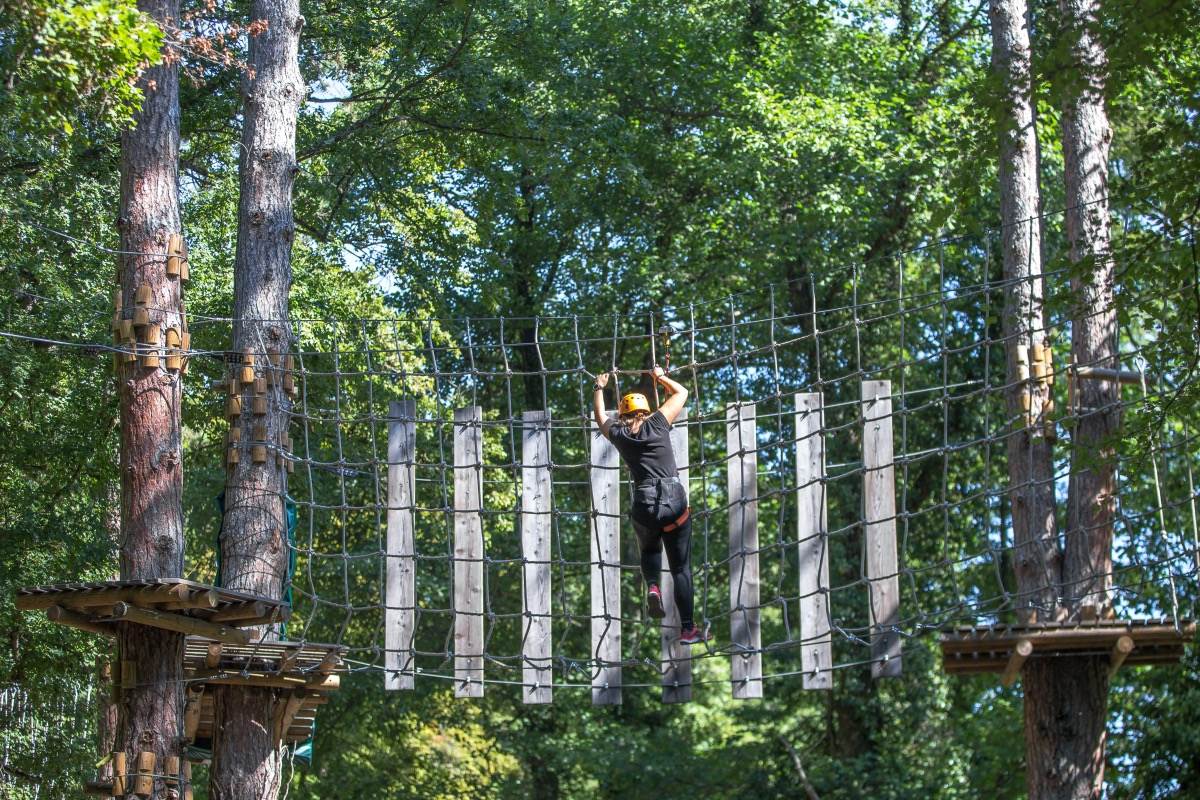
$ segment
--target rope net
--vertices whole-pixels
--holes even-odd
[[[1195,275],[1191,241],[1128,236],[1116,253],[1120,364],[1070,364],[1071,321],[1106,310],[1074,308],[1065,256],[1046,258],[1043,323],[1031,331],[1053,353],[1044,364],[1053,404],[1044,415],[1010,414],[1005,399],[1012,386],[1035,393],[1036,376],[1011,381],[1003,322],[1006,292],[996,233],[945,240],[883,260],[812,273],[792,282],[673,308],[631,304],[614,314],[471,318],[293,319],[288,356],[260,340],[253,378],[293,390],[264,396],[288,421],[286,435],[258,435],[258,408],[230,409],[230,394],[217,390],[244,366],[229,348],[235,321],[211,316],[192,318],[187,423],[204,438],[220,430],[213,420],[231,416],[244,433],[218,452],[288,472],[286,496],[261,493],[261,529],[263,585],[278,586],[281,560],[293,615],[277,634],[293,641],[343,644],[351,670],[464,683],[458,659],[473,658],[470,683],[530,685],[524,669],[540,667],[547,688],[660,687],[678,665],[663,655],[673,635],[647,616],[625,468],[596,461],[590,398],[595,372],[617,372],[606,403],[634,387],[655,398],[644,371],[657,362],[689,389],[688,416],[675,425],[686,437],[696,621],[715,637],[690,653],[691,685],[729,682],[746,659],[759,659],[759,682],[893,660],[903,642],[953,624],[1013,621],[1018,610],[1054,611],[1016,587],[1011,497],[1007,442],[1031,434],[1052,440],[1059,543],[1065,535],[1067,483],[1088,459],[1072,459],[1072,432],[1079,418],[1105,410],[1079,407],[1070,388],[1088,368],[1120,369],[1123,434],[1115,444],[1118,484],[1109,597],[1119,617],[1188,617],[1195,611],[1198,558],[1195,424],[1186,411],[1194,395],[1193,360],[1162,327],[1200,290],[1196,278],[1161,280],[1162,275]],[[888,436],[895,512],[865,514],[865,422],[864,383],[882,381]],[[545,466],[549,496],[530,511],[523,437],[537,424],[549,431]],[[868,556],[872,523],[895,529],[895,564],[881,575]],[[549,544],[544,559],[531,559],[522,547],[523,526],[545,523]],[[816,589],[801,578],[817,535],[829,576]],[[533,616],[548,622],[550,647],[535,665],[527,656]],[[820,395],[820,426],[800,432],[797,394]],[[389,546],[389,518],[400,511],[411,521],[411,551]],[[398,603],[386,588],[399,560],[412,572],[412,597]],[[389,502],[389,475],[412,461],[406,504]],[[824,448],[819,473],[798,470],[798,450],[816,437]],[[548,605],[538,612],[527,566],[547,565]],[[463,430],[478,433],[479,458],[464,470],[455,452]],[[193,578],[213,579],[213,552],[192,542]],[[397,663],[392,627],[398,611],[409,615],[411,640]],[[828,520],[822,535],[803,497],[819,485]],[[412,444],[402,461],[388,455],[398,423],[410,425]],[[886,620],[872,604],[873,591],[891,580],[896,603]],[[807,646],[829,636],[831,659],[816,666],[801,658]],[[597,476],[608,471],[620,495],[597,502]],[[478,526],[479,552],[462,552],[462,525]],[[619,537],[602,543],[597,532],[606,519],[619,528]],[[89,352],[126,352],[120,344],[84,344]],[[455,479],[476,486],[464,507]],[[463,636],[465,618],[478,619],[478,638]],[[570,309],[572,298],[562,294],[549,305]],[[821,620],[810,614],[818,594]]]
[[[894,475],[894,516],[897,555],[899,608],[886,627],[900,641],[953,624],[1012,620],[1014,611],[1037,603],[1016,589],[1006,440],[1029,431],[1053,439],[1061,540],[1075,419],[1098,411],[1073,405],[1067,376],[1092,365],[1069,364],[1071,319],[1084,312],[1070,306],[1068,267],[1053,262],[1045,274],[1045,326],[1033,333],[1052,350],[1054,409],[1045,420],[1007,412],[1006,342],[1001,323],[1006,288],[992,236],[944,241],[884,262],[856,265],[714,302],[601,316],[292,320],[295,396],[290,405],[292,449],[276,448],[293,470],[287,489],[298,516],[289,544],[295,567],[288,584],[294,607],[287,638],[345,644],[354,670],[387,669],[388,510],[411,513],[415,594],[410,610],[413,640],[401,667],[418,678],[456,680],[455,656],[474,646],[483,683],[525,684],[530,594],[522,546],[523,444],[527,412],[548,412],[549,444],[549,522],[550,630],[554,687],[588,687],[607,675],[620,687],[660,686],[665,669],[659,623],[647,617],[635,538],[629,525],[627,472],[620,468],[620,505],[597,506],[590,399],[594,373],[615,369],[618,394],[636,387],[654,397],[643,370],[658,362],[691,391],[686,429],[696,620],[715,634],[708,648],[693,648],[694,684],[729,681],[730,659],[762,657],[762,679],[812,673],[799,653],[817,634],[801,625],[801,569],[797,463],[796,393],[818,393],[823,404],[824,477],[817,476],[827,505],[828,584],[823,614],[834,643],[831,670],[888,658],[872,648],[872,584],[864,544],[863,381],[887,381]],[[1117,447],[1119,486],[1110,592],[1119,616],[1169,616],[1177,620],[1194,605],[1197,555],[1195,428],[1168,410],[1192,379],[1156,331],[1182,289],[1121,281],[1116,300],[1121,320],[1121,368],[1140,377],[1120,392],[1125,432]],[[389,507],[389,429],[404,416],[412,417],[411,504]],[[475,469],[479,498],[456,510],[455,436],[467,428],[478,430],[482,460]],[[743,525],[748,502],[731,498],[731,463],[744,468],[749,454],[756,485],[757,543],[731,546],[731,516]],[[596,532],[596,521],[607,517],[620,521],[619,579],[607,579]],[[456,554],[456,525],[477,518],[483,551]],[[729,408],[754,409],[750,439],[730,443]],[[1187,244],[1170,242],[1136,256],[1172,264],[1187,258]],[[209,320],[195,342],[217,353],[228,336],[219,320]],[[456,571],[467,560],[479,569],[457,574],[480,599],[474,607],[455,597]],[[734,642],[730,633],[749,612],[757,618],[759,638]],[[464,614],[482,618],[480,641],[455,638]],[[596,619],[620,649],[597,649]],[[202,362],[196,365],[214,382],[228,373]],[[757,556],[757,576],[745,566],[750,554]],[[392,404],[412,402],[398,418]]]

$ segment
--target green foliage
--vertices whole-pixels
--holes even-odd
[[[70,134],[82,118],[90,125],[127,123],[139,106],[142,94],[134,82],[144,67],[159,60],[163,33],[131,0],[23,0],[0,4],[0,76],[5,86],[0,91],[0,111],[17,127],[6,129],[7,139],[20,130],[41,134],[57,128]]]
[[[982,233],[999,223],[985,9],[967,2],[512,2],[504,0],[333,3],[308,3],[300,64],[315,93],[300,117],[292,310],[308,376],[299,420],[319,466],[298,469],[289,486],[301,506],[301,575],[294,629],[311,639],[354,642],[354,664],[374,663],[382,618],[374,473],[386,399],[416,394],[422,419],[445,419],[451,406],[478,401],[491,423],[545,404],[562,420],[584,411],[576,376],[499,382],[468,372],[534,365],[533,322],[475,323],[469,350],[462,317],[538,317],[542,339],[571,337],[570,315],[619,316],[622,333],[644,331],[651,311],[684,323],[691,303],[710,325],[727,322],[731,293],[743,320],[793,314],[770,334],[793,338],[777,368],[706,376],[752,398],[865,367],[906,363],[884,376],[916,388],[977,381],[1002,359],[995,306],[981,314],[976,298],[922,305],[945,264],[963,281],[996,281],[999,269]],[[837,669],[832,693],[803,692],[797,678],[772,680],[761,703],[730,700],[726,659],[699,662],[694,702],[663,707],[654,688],[628,689],[622,708],[592,708],[587,688],[559,688],[552,708],[523,707],[516,687],[490,686],[483,702],[457,701],[437,677],[420,678],[415,693],[384,693],[376,670],[352,675],[319,716],[313,764],[294,764],[293,798],[803,796],[789,744],[822,798],[1022,797],[1021,696],[987,678],[949,679],[930,637],[907,641],[903,679],[875,684],[862,666]],[[37,337],[106,342],[113,257],[88,243],[115,244],[116,152],[110,129],[137,105],[131,78],[158,53],[162,36],[126,3],[99,1],[2,7],[0,67],[11,80],[0,113],[10,150],[0,164],[0,329]],[[34,687],[58,676],[85,683],[103,643],[12,609],[12,587],[76,577],[103,578],[112,572],[117,401],[105,358],[78,349],[0,340],[0,629],[9,645],[0,680]],[[1190,4],[1157,2],[1138,11],[1109,3],[1104,28],[1112,43],[1113,193],[1126,340],[1144,341],[1150,373],[1183,385],[1195,369],[1197,304],[1195,264],[1197,32]],[[224,483],[220,353],[228,344],[232,291],[241,77],[234,64],[189,63],[203,84],[182,86],[184,217],[193,277],[187,293],[194,347],[184,408],[188,575],[211,580],[219,521],[213,499]],[[1011,590],[1010,563],[967,557],[1008,545],[1003,498],[973,500],[1003,472],[1003,447],[938,450],[997,431],[1003,410],[966,393],[948,402],[913,400],[901,486],[907,501],[905,602],[931,612]],[[1159,797],[1196,791],[1195,656],[1182,669],[1122,670],[1113,693],[1108,782],[1113,797]],[[1187,508],[1177,508],[1161,537],[1156,520],[1131,520],[1117,556],[1141,567],[1127,603],[1136,614],[1195,608],[1195,574],[1152,566],[1186,547]],[[1035,3],[1044,207],[1062,206],[1055,88],[1066,68],[1055,46],[1053,3]],[[851,630],[865,625],[852,469],[829,483],[830,518],[837,524],[835,617]],[[804,313],[897,296],[902,279],[910,317],[871,322],[818,355],[804,342]],[[1122,451],[1135,474],[1149,474],[1148,445],[1192,431],[1197,397],[1184,393],[1130,417]],[[433,554],[447,542],[437,429],[420,425],[418,550]],[[444,653],[449,562],[429,559],[418,577],[424,653]],[[496,562],[488,568],[496,614],[489,651],[518,653],[519,568]],[[794,585],[795,557],[773,547],[794,529],[793,510],[763,495],[764,586]],[[556,435],[554,458],[565,478],[582,480],[586,442]],[[515,506],[511,468],[488,467],[487,508]],[[487,463],[510,465],[517,455],[505,425],[486,427]],[[586,567],[554,578],[567,608],[587,608]],[[586,519],[562,518],[564,558],[587,561]],[[586,619],[556,622],[558,651],[587,652]],[[488,516],[484,535],[500,553],[514,548],[514,516]],[[635,619],[625,642],[633,657],[654,658],[656,631]],[[1188,496],[1185,452],[1164,477],[1169,497]],[[438,383],[412,374],[429,368],[430,350],[463,380]],[[1061,268],[1064,233],[1048,223],[1047,266]],[[1150,482],[1122,488],[1131,508],[1153,507]],[[781,612],[764,613],[764,642],[788,638]],[[711,459],[725,444],[716,425],[692,442]],[[609,366],[608,341],[582,346],[588,368]],[[835,436],[829,462],[853,462],[858,442]],[[764,487],[790,464],[764,447]],[[795,648],[771,653],[769,670],[796,670]],[[711,519],[714,562],[725,557],[720,513]],[[768,342],[766,326],[746,326],[742,346]],[[635,367],[646,355],[622,344],[615,361]],[[861,657],[862,647],[838,640],[839,664]],[[574,347],[543,353],[553,363],[575,365]],[[585,506],[582,489],[555,498],[563,509]],[[787,442],[789,422],[764,424],[764,435]],[[854,323],[844,309],[821,319],[824,329]],[[328,420],[335,395],[348,422],[339,432]],[[830,387],[830,401],[854,401],[850,385]],[[724,486],[706,486],[708,505],[723,505]],[[845,407],[829,418],[852,427],[857,411]],[[918,252],[950,231],[965,238]],[[964,348],[942,370],[941,347]],[[718,617],[726,600],[716,588],[708,599]],[[943,519],[942,503],[961,503],[963,513]]]
[[[0,691],[7,693],[0,721],[0,739],[12,758],[0,780],[0,795],[10,791],[14,797],[65,796],[95,761],[93,704],[88,698],[97,659],[108,656],[106,641],[50,623],[43,615],[15,611],[12,592],[18,587],[66,580],[105,580],[116,570],[118,409],[109,356],[75,347],[0,337],[0,435],[4,442],[0,473],[0,627],[6,647],[0,667]],[[50,230],[65,230],[82,239],[106,236],[107,198],[116,179],[113,148],[55,135],[53,143],[30,138],[26,150],[0,158],[0,292],[7,300],[0,308],[0,330],[22,336],[72,342],[104,341],[113,266],[108,256],[63,240]],[[10,116],[0,116],[7,132],[18,123]]]

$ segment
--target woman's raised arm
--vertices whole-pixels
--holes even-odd
[[[688,397],[688,390],[681,384],[669,377],[661,367],[655,366],[652,371],[653,376],[668,394],[668,398],[660,405],[659,410],[669,423],[673,423],[686,404]]]
[[[594,418],[602,434],[607,437],[611,423],[605,408],[604,389],[607,385],[610,377],[608,372],[597,374],[594,385],[593,402]]]

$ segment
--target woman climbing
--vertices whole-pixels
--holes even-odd
[[[710,633],[693,625],[693,585],[690,564],[691,527],[687,491],[679,480],[670,435],[671,425],[687,403],[688,389],[666,375],[662,368],[654,367],[652,376],[665,390],[667,398],[653,414],[644,394],[633,392],[621,397],[618,419],[608,419],[605,407],[604,392],[610,377],[607,373],[599,375],[595,381],[593,402],[596,422],[603,434],[612,442],[631,471],[634,484],[631,516],[640,545],[642,573],[647,586],[647,602],[650,616],[658,619],[665,616],[662,594],[658,584],[662,568],[662,553],[665,547],[673,584],[673,593],[681,624],[680,644],[692,645],[707,641]]]

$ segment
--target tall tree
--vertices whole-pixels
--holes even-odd
[[[253,414],[253,402],[243,403],[245,413],[231,424],[241,427],[243,455],[228,473],[225,496],[226,508],[220,544],[222,585],[276,599],[283,595],[288,557],[285,473],[282,460],[275,458],[289,421],[289,402],[281,370],[289,347],[288,300],[292,279],[291,253],[295,230],[292,206],[292,186],[297,169],[295,145],[297,114],[306,92],[298,64],[298,42],[303,23],[298,0],[254,0],[251,5],[252,31],[244,90],[244,119],[239,164],[240,186],[237,245],[234,269],[234,352],[252,355],[254,382],[244,383],[236,367],[230,376],[244,394],[266,403],[266,413]],[[210,795],[217,800],[264,800],[278,796],[282,763],[273,723],[276,691],[260,688],[224,687],[216,695],[214,755],[210,776]],[[260,462],[252,456],[255,447],[264,447],[268,457]]]
[[[1066,222],[1072,268],[1071,286],[1074,302],[1072,333],[1072,358],[1075,365],[1113,369],[1117,368],[1117,314],[1114,299],[1114,262],[1111,251],[1108,188],[1108,157],[1112,135],[1105,103],[1107,55],[1098,34],[1100,0],[1060,0],[1060,10],[1070,47],[1072,69],[1063,97],[1063,146],[1067,207]],[[1068,594],[1077,607],[1091,607],[1104,614],[1110,607],[1113,521],[1116,497],[1116,462],[1114,441],[1121,424],[1119,383],[1108,381],[1082,381],[1076,386],[1075,401],[1079,417],[1075,433],[1064,565]]]
[[[1006,404],[1010,418],[1025,421],[1017,433],[1008,438],[1008,458],[1019,609],[1025,619],[1053,613],[1061,562],[1056,534],[1052,440],[1044,435],[1044,416],[1049,398],[1048,387],[1028,380],[1031,347],[1045,344],[1046,334],[1041,244],[1040,193],[1038,178],[1038,143],[1034,112],[1031,51],[1025,0],[992,0],[990,7],[992,38],[992,68],[1002,93],[997,109],[997,133],[1000,145],[999,175],[1002,221],[1002,259],[1006,287],[1003,323],[1008,367]]]
[[[1117,334],[1107,188],[1108,154],[1111,135],[1105,104],[1107,57],[1098,35],[1100,0],[1060,0],[1059,7],[1071,62],[1063,92],[1062,133],[1073,303],[1071,359],[1076,366],[1116,368]],[[1105,381],[1076,381],[1073,394],[1075,422],[1062,573],[1064,611],[1073,617],[1090,611],[1104,616],[1111,610],[1110,596],[1116,459],[1115,439],[1120,427],[1119,383]],[[1025,670],[1025,692],[1043,701],[1026,704],[1030,796],[1041,798],[1099,798],[1103,792],[1108,687],[1107,662],[1099,658],[1075,657]]]
[[[150,319],[140,333],[141,341],[148,341],[147,331],[157,329],[156,342],[164,341],[167,329],[184,330],[180,281],[166,274],[166,257],[170,236],[181,231],[178,180],[180,124],[178,63],[169,53],[160,64],[143,72],[139,82],[145,96],[134,125],[121,136],[121,193],[118,223],[121,251],[119,273],[123,309],[147,308]],[[182,382],[180,373],[149,366],[140,358],[121,364],[118,374],[121,422],[121,518],[120,575],[125,580],[181,577],[184,554],[182,499],[181,418]],[[118,748],[125,751],[127,765],[135,765],[140,751],[153,751],[160,766],[170,756],[180,756],[183,715],[183,635],[151,627],[124,624],[119,634],[120,659],[133,665],[134,683],[126,688]],[[165,29],[175,25],[179,16],[179,0],[143,0],[138,7]],[[167,796],[162,777],[154,779],[153,799]]]
[[[1023,620],[1053,620],[1059,616],[1058,597],[1062,580],[1063,554],[1059,547],[1056,529],[1052,440],[1044,434],[1050,387],[1030,377],[1031,366],[1046,340],[1041,252],[1040,190],[1038,180],[1038,143],[1034,112],[1031,51],[1026,0],[991,0],[992,66],[1003,92],[998,108],[999,165],[1004,276],[1007,288],[1003,322],[1007,357],[1007,406],[1009,417],[1024,423],[1008,439],[1008,459],[1018,612]],[[1077,744],[1070,731],[1055,723],[1064,710],[1068,719],[1074,715],[1062,704],[1071,702],[1073,673],[1051,660],[1031,660],[1024,669],[1026,782],[1030,798],[1076,797],[1064,773],[1079,774]]]

